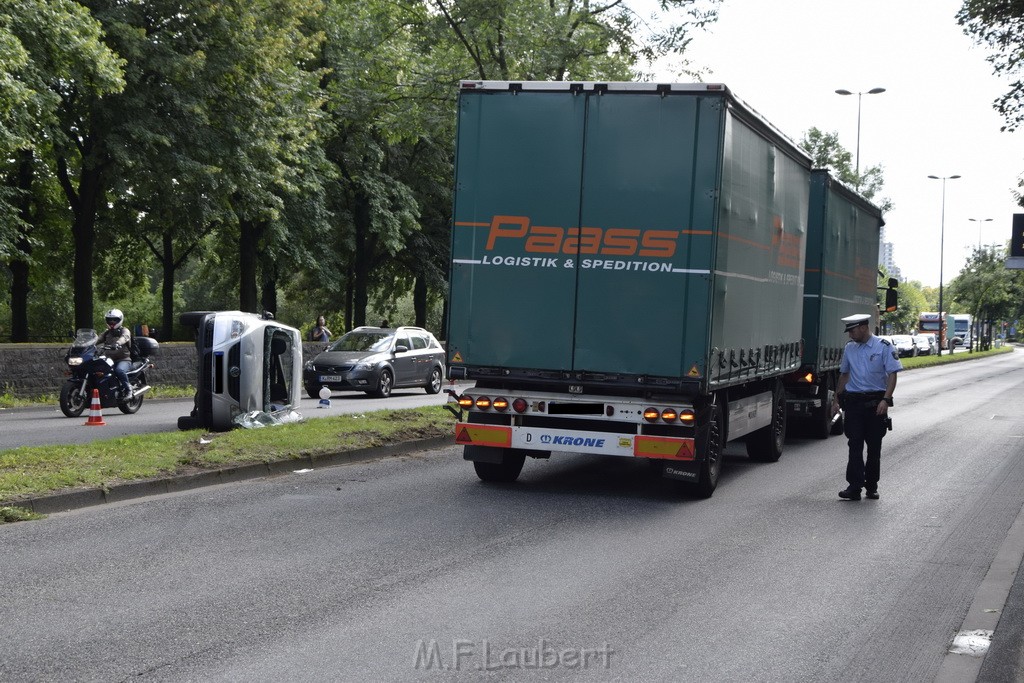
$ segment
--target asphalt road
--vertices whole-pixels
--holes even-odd
[[[144,401],[139,412],[127,416],[115,408],[103,409],[104,427],[84,427],[90,411],[77,418],[66,418],[57,405],[0,410],[0,451],[21,446],[32,446],[88,443],[95,440],[129,435],[177,431],[177,419],[192,412],[193,399],[160,399]],[[334,392],[330,407],[320,408],[318,399],[310,399],[303,394],[298,411],[305,417],[314,418],[387,409],[402,409],[433,405],[443,406],[448,398],[444,391],[451,386],[460,387],[465,385],[445,383],[440,394],[430,395],[422,389],[396,389],[388,399],[372,398],[360,392]]]
[[[752,464],[731,444],[720,487],[709,501],[682,499],[671,482],[653,479],[644,464],[623,459],[557,454],[549,461],[529,461],[517,485],[481,484],[456,447],[61,514],[36,522],[0,526],[0,680],[478,680],[484,672],[493,679],[701,681],[932,681],[986,571],[1024,502],[1024,352],[906,373],[896,390],[895,429],[885,438],[879,501],[842,502],[844,439],[790,441],[780,463]]]

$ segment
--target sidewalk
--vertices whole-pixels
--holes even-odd
[[[1024,507],[1010,528],[977,592],[960,629],[935,678],[936,683],[963,683],[971,681],[982,681],[986,683],[1015,683],[1024,679],[1024,582],[1020,570],[1024,556]]]

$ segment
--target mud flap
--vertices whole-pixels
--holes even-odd
[[[683,462],[666,460],[663,464],[662,473],[662,477],[696,483],[700,480],[700,463],[695,461]]]
[[[475,446],[468,445],[464,447],[463,460],[499,464],[503,462],[505,453],[507,449],[502,448]]]

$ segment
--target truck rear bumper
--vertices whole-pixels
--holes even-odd
[[[459,422],[455,428],[456,442],[462,445],[542,451],[560,451],[683,461],[693,461],[695,457],[694,438],[666,437],[533,427],[493,425]]]

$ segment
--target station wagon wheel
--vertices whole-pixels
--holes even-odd
[[[441,369],[435,366],[432,370],[425,389],[428,394],[438,394],[441,388],[442,382]]]
[[[374,397],[386,398],[390,396],[393,386],[393,376],[391,372],[388,368],[381,369],[377,391],[373,392]]]

